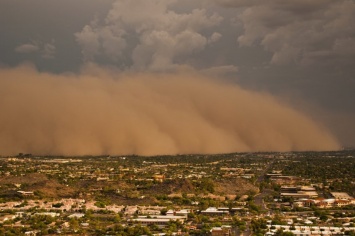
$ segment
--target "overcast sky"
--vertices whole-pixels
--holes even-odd
[[[335,135],[343,146],[355,146],[355,0],[299,0],[295,1],[273,0],[120,0],[33,0],[29,1],[17,0],[0,0],[0,67],[14,67],[29,61],[41,71],[55,73],[78,72],[84,64],[92,63],[117,69],[121,71],[156,72],[170,72],[182,67],[187,67],[233,82],[246,89],[271,94],[278,97],[310,115],[313,119],[325,126]]]

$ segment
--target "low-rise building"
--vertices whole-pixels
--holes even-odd
[[[331,192],[331,194],[335,199],[344,200],[350,200],[354,198],[352,197],[347,193],[345,192]]]
[[[186,220],[188,216],[188,215],[191,211],[192,210],[186,209],[181,209],[183,210],[176,211],[172,210],[168,210],[166,214],[168,216],[183,216]]]
[[[219,210],[215,207],[210,207],[205,210],[201,211],[201,214],[208,215],[222,215],[229,214],[229,211],[221,210]]]
[[[129,222],[134,223],[138,223],[144,226],[150,225],[154,224],[161,228],[165,227],[171,221],[180,221],[178,222],[183,223],[185,222],[185,218],[182,216],[169,216],[161,215],[157,215],[152,217],[141,216],[137,218],[134,219],[130,219]]]
[[[228,236],[232,235],[231,226],[224,225],[220,227],[214,227],[210,230],[211,236]]]

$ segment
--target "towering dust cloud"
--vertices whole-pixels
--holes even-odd
[[[269,95],[246,91],[237,86],[202,77],[194,73],[160,74],[117,73],[97,67],[84,69],[79,75],[70,74],[58,75],[39,72],[29,66],[22,66],[17,68],[0,70],[0,155],[10,155],[23,152],[41,155],[74,155],[131,154],[146,155],[196,153],[221,153],[243,151],[329,150],[339,148],[337,141],[325,130],[304,115],[279,102]]]

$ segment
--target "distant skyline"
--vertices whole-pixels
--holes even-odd
[[[144,74],[159,73],[178,74],[182,72],[189,75],[198,74],[198,82],[203,84],[203,76],[213,77],[215,81],[230,84],[250,93],[269,96],[307,116],[306,117],[335,138],[340,146],[355,147],[355,26],[355,0],[312,0],[288,1],[272,0],[268,1],[256,0],[137,0],[133,1],[125,0],[33,0],[29,1],[13,0],[0,0],[0,68],[2,77],[10,72],[4,70],[13,70],[14,75],[23,74],[20,65],[30,64],[37,68],[38,72],[29,72],[31,76],[37,76],[43,73],[48,73],[53,77],[60,74],[59,79],[68,80],[68,74],[77,74],[79,78],[85,78],[88,72],[108,78],[104,73],[131,74]],[[0,103],[2,107],[12,106],[4,96],[0,95],[4,101]],[[10,86],[4,78],[0,78],[2,86]],[[0,125],[7,126],[3,118]],[[249,97],[245,104],[251,104]]]

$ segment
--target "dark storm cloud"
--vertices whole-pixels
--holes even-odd
[[[308,1],[304,0],[298,1],[283,1],[279,0],[263,1],[259,0],[251,1],[243,1],[215,0],[220,4],[227,7],[243,8],[241,14],[237,17],[242,23],[245,32],[237,38],[240,46],[248,46],[259,44],[267,51],[272,53],[271,63],[279,65],[282,64],[297,63],[305,66],[319,64],[328,66],[333,63],[341,64],[344,66],[352,66],[355,59],[355,53],[354,49],[355,41],[355,28],[352,23],[355,22],[355,2],[347,0],[334,1],[326,0],[322,0]]]
[[[25,61],[29,61],[34,62],[37,66],[43,70],[48,70],[57,72],[61,72],[67,70],[76,70],[80,67],[82,60],[80,53],[80,49],[75,41],[73,34],[79,30],[96,15],[98,16],[106,14],[114,0],[53,0],[49,1],[45,0],[32,0],[28,1],[16,0],[0,0],[0,64],[14,66]],[[17,48],[23,45],[33,45],[41,48],[36,53],[18,53],[18,49],[23,52],[24,48]]]

